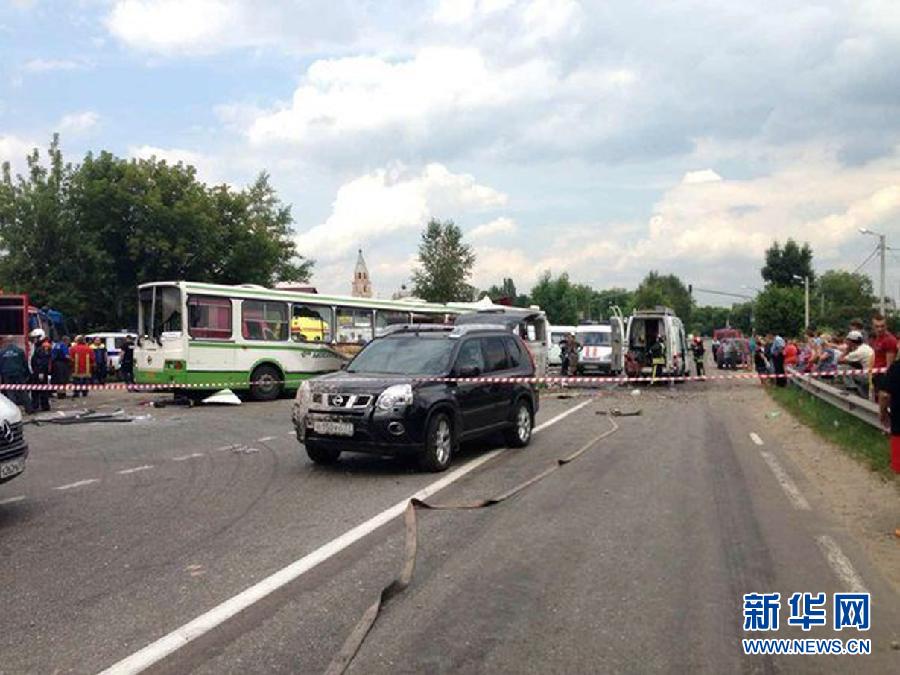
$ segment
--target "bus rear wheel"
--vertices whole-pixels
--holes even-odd
[[[268,365],[261,365],[252,371],[250,392],[253,399],[259,401],[269,401],[277,399],[280,395],[283,388],[283,384],[281,376],[278,370],[272,366]]]

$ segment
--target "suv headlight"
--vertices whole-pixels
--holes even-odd
[[[398,385],[393,385],[384,390],[379,396],[376,402],[376,407],[380,410],[388,410],[405,407],[411,404],[413,400],[413,392],[410,384],[400,384]]]
[[[312,398],[311,389],[309,381],[304,380],[299,387],[295,399],[295,403],[299,406],[306,408],[308,408]]]

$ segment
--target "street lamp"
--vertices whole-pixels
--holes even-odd
[[[809,276],[803,276],[794,274],[793,278],[797,280],[803,280],[805,287],[805,329],[809,329],[810,317],[809,292]]]
[[[878,237],[879,241],[878,247],[880,255],[880,272],[879,295],[879,303],[881,316],[885,316],[885,270],[886,244],[886,235],[872,231],[862,226],[858,231],[862,234]]]

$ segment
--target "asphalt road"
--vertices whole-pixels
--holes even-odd
[[[593,445],[583,456],[501,505],[476,511],[420,512],[418,564],[411,588],[388,604],[349,670],[354,673],[441,672],[567,673],[584,672],[899,672],[900,652],[890,647],[900,636],[900,600],[848,533],[837,527],[825,507],[804,496],[804,480],[793,471],[788,452],[721,400],[724,386],[693,384],[670,390],[662,386],[633,397],[626,391],[603,391],[599,397],[545,398],[539,424],[570,410],[569,416],[542,429],[528,449],[502,451],[437,493],[431,501],[450,502],[497,495],[584,445],[610,426],[604,409],[641,407],[643,416],[618,418],[619,431]],[[32,455],[25,475],[0,487],[0,585],[5,591],[0,623],[0,673],[97,672],[129,656],[439,479],[400,461],[354,456],[329,469],[310,464],[292,434],[288,400],[233,408],[154,409],[134,405],[145,397],[123,394],[90,403],[108,406],[120,400],[146,419],[127,424],[28,427]],[[402,522],[395,518],[157,663],[152,671],[177,673],[322,673],[362,613],[397,572],[404,552]],[[746,657],[741,654],[742,593],[780,591],[785,600],[793,591],[832,592],[849,590],[861,582],[873,595],[873,627],[867,634],[838,636],[872,638],[874,654],[863,657]],[[499,440],[465,448],[453,470],[500,447]],[[831,630],[815,629],[808,636],[792,627],[776,637],[832,637]]]

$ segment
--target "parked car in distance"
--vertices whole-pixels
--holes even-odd
[[[390,456],[417,456],[423,469],[441,472],[447,468],[460,442],[495,432],[502,432],[508,445],[521,448],[529,443],[540,399],[535,384],[453,381],[447,378],[508,377],[529,378],[535,375],[535,366],[521,338],[498,326],[472,324],[460,326],[418,325],[396,326],[385,335],[369,342],[344,370],[304,382],[297,391],[292,416],[297,435],[313,462],[325,464],[336,462],[344,451]]]
[[[24,437],[22,418],[19,408],[5,396],[0,393],[0,483],[6,482],[20,475],[25,469],[29,449]]]
[[[716,350],[714,357],[718,369],[729,369],[746,368],[750,366],[751,358],[749,346],[749,339],[735,337],[733,338],[726,338],[721,341]]]

